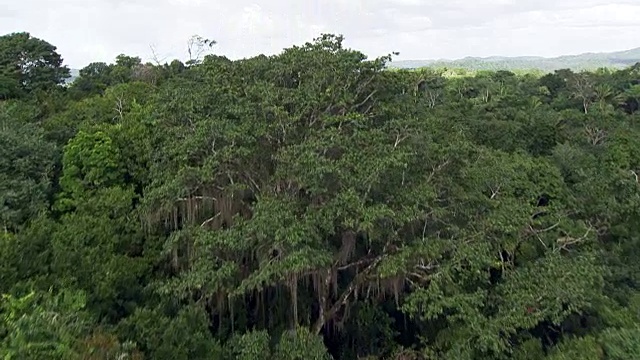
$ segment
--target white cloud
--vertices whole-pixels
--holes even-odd
[[[620,50],[640,46],[640,39],[637,35],[640,30],[640,0],[316,0],[272,0],[268,1],[236,0],[230,2],[197,0],[60,0],[53,2],[46,0],[0,0],[0,33],[27,31],[54,44],[71,67],[82,67],[92,61],[112,61],[120,52],[150,60],[152,54],[149,45],[153,44],[160,58],[186,58],[186,42],[194,34],[217,40],[215,52],[233,58],[278,53],[285,47],[306,42],[324,32],[344,34],[348,45],[375,57],[399,50],[402,59],[447,58],[498,55],[536,55],[551,56],[568,53]]]

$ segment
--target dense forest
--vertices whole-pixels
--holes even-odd
[[[72,84],[64,84],[70,73],[54,45],[23,32],[0,36],[0,359],[274,359],[452,359],[638,360],[640,351],[640,63],[623,69],[580,72],[562,69],[542,76],[501,71],[454,77],[437,70],[389,70],[393,55],[375,59],[343,46],[342,36],[325,35],[275,55],[232,61],[223,56],[202,53],[214,43],[196,37],[189,62],[143,63],[140,58],[120,54],[113,63],[91,63]]]

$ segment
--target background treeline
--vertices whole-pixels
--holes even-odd
[[[113,64],[90,63],[70,86],[60,86],[69,74],[54,46],[21,32],[0,37],[0,294],[0,356],[4,359],[275,359],[539,359],[640,360],[640,64],[622,70],[575,73],[566,69],[539,77],[503,71],[453,77],[432,70],[386,71],[388,57],[368,61],[362,53],[342,47],[342,37],[327,35],[274,56],[234,61],[211,55],[185,63],[143,64],[138,57],[119,56]]]
[[[440,68],[444,67],[451,68],[460,68],[470,70],[491,70],[496,71],[500,70],[519,71],[526,69],[533,71],[541,71],[550,72],[562,69],[571,69],[575,71],[594,70],[604,67],[618,69],[626,68],[640,61],[640,47],[629,50],[605,53],[586,53],[578,55],[567,55],[551,58],[532,56],[506,57],[495,56],[491,57],[468,57],[456,60],[414,60],[394,61],[390,66],[397,68],[419,68],[423,67]]]

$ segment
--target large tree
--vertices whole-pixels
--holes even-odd
[[[0,37],[0,98],[13,98],[37,90],[46,90],[63,83],[70,75],[69,69],[62,65],[63,59],[56,51],[56,47],[43,40],[33,37],[28,32],[22,32],[5,35]]]

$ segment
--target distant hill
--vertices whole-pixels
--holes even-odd
[[[471,70],[523,70],[534,69],[551,72],[555,70],[568,68],[574,70],[592,70],[603,67],[612,68],[623,68],[634,64],[640,61],[640,48],[636,48],[630,50],[606,53],[586,53],[578,55],[568,55],[552,58],[530,56],[514,57],[488,57],[484,58],[474,57],[468,57],[456,60],[415,60],[395,61],[389,64],[389,68],[401,68],[408,69],[426,67],[443,68],[441,67],[456,68],[461,68]]]

